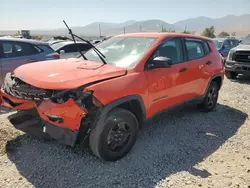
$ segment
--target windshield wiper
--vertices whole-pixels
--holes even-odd
[[[63,21],[65,25],[69,31],[70,36],[71,35],[75,45],[76,45],[76,40],[75,42],[74,34],[73,34],[71,29],[70,29],[67,24],[63,19]],[[87,59],[83,54],[81,51],[81,49],[77,48],[79,51],[79,52],[84,59],[87,60]]]
[[[106,58],[92,43],[87,40],[84,39],[74,34],[70,28],[68,27],[67,23],[63,20],[64,23],[69,31],[69,33],[72,37],[72,40],[73,38],[75,44],[76,44],[75,39],[75,37],[85,42],[90,45],[99,57],[104,64],[108,64],[107,63],[104,58]],[[80,53],[85,60],[87,60],[87,58],[83,55],[81,51],[80,52]]]

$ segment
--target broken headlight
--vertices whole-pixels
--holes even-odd
[[[73,99],[75,101],[82,100],[86,98],[92,94],[92,92],[90,91],[82,91],[82,88],[76,88],[78,89],[68,90],[57,92],[54,94],[53,95],[50,99],[55,103],[62,104],[66,102],[70,99]]]

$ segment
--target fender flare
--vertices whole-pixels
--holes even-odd
[[[205,96],[207,92],[212,81],[216,78],[220,77],[222,81],[220,88],[221,88],[223,81],[223,76],[220,72],[219,74],[215,74],[215,75],[211,77],[207,85],[204,95]]]
[[[146,119],[146,112],[144,103],[141,96],[139,95],[128,95],[130,96],[123,97],[116,100],[110,103],[103,108],[99,117],[97,121],[94,126],[97,126],[101,123],[103,123],[108,113],[114,108],[122,104],[130,101],[135,100],[138,102],[139,102],[142,112],[142,121],[144,122]]]

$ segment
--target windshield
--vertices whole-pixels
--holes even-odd
[[[243,44],[250,45],[250,33],[246,38],[242,40],[241,44]]]
[[[119,67],[130,68],[134,67],[154,42],[157,38],[139,37],[114,37],[107,40],[105,41],[96,46],[96,47],[99,51],[105,55],[105,60],[107,64],[111,64]],[[91,61],[99,62],[103,62],[101,60],[93,49],[91,49],[86,53],[84,54],[87,59]]]
[[[49,46],[55,51],[56,51],[65,45],[63,42],[58,42],[60,43],[55,43]]]
[[[214,39],[213,42],[217,49],[220,49],[222,47],[223,43],[223,41]]]

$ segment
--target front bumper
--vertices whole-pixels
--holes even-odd
[[[37,104],[33,101],[21,99],[17,98],[7,94],[8,93],[5,93],[1,88],[0,92],[0,96],[1,106],[3,106],[11,109],[22,110],[26,110],[34,108],[36,105]]]
[[[225,70],[230,71],[236,72],[239,73],[250,72],[250,63],[243,62],[227,61],[226,60],[225,66]]]
[[[76,143],[78,136],[78,130],[73,131],[69,129],[65,128],[62,128],[49,123],[41,119],[38,114],[36,109],[32,109],[24,111],[20,111],[16,113],[9,116],[8,118],[11,124],[17,129],[27,133],[38,138],[43,139],[49,140],[52,138],[65,145],[68,145],[73,147]]]
[[[9,108],[21,110],[13,115],[9,116],[10,121],[14,127],[36,137],[41,138],[52,138],[65,145],[68,145],[73,147],[76,143],[82,122],[82,118],[84,120],[87,114],[87,110],[78,106],[73,99],[70,99],[66,102],[62,104],[57,104],[49,100],[42,101],[39,105],[32,101],[20,99],[18,99],[5,93],[6,92],[1,91],[2,105]]]
[[[43,101],[38,107],[37,105],[37,110],[39,114],[40,117],[45,121],[56,126],[64,128],[67,128],[73,131],[78,130],[79,130],[81,125],[81,121],[87,114],[87,110],[83,108],[78,107],[78,106],[74,101],[73,99],[69,99],[68,101],[62,104],[58,104],[54,103],[50,100]]]

